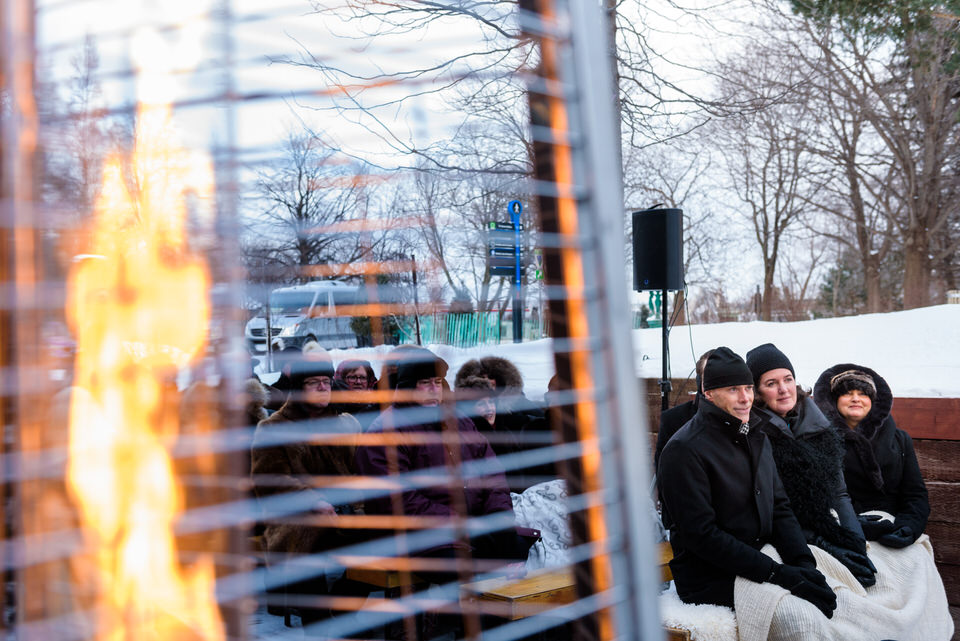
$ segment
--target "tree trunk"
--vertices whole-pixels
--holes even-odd
[[[930,267],[928,241],[927,236],[922,229],[910,230],[904,249],[903,303],[905,309],[911,309],[928,306],[930,299]]]
[[[866,313],[878,313],[884,311],[883,300],[883,295],[881,287],[880,278],[879,261],[877,255],[868,255],[864,260],[864,283],[866,294]]]
[[[771,261],[765,261],[764,272],[764,277],[763,296],[761,306],[761,321],[772,321],[772,310],[774,282],[774,263]]]

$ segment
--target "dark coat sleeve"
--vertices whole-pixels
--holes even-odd
[[[897,430],[897,436],[902,454],[903,469],[900,484],[896,491],[897,497],[897,512],[895,516],[895,521],[898,526],[907,525],[911,527],[915,537],[919,537],[925,529],[930,513],[930,508],[928,494],[922,476],[911,438],[905,431]]]
[[[774,499],[772,543],[779,553],[785,564],[812,568],[816,567],[816,561],[809,549],[802,529],[797,520],[778,474],[774,474]]]
[[[865,546],[865,538],[855,510],[848,492],[843,474],[842,463],[838,472],[837,491],[833,503],[833,507],[837,512],[840,523],[842,527],[852,532]]]
[[[695,555],[728,572],[758,582],[766,581],[774,567],[774,560],[719,528],[717,524],[717,516],[712,505],[711,484],[699,454],[683,442],[672,442],[662,453],[658,483],[664,502],[669,505],[674,524],[673,529],[683,532],[686,545]],[[781,486],[780,494],[786,499]]]

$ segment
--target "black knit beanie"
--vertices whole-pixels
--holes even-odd
[[[775,369],[787,369],[795,378],[795,372],[791,362],[784,353],[771,343],[767,343],[756,347],[747,352],[746,359],[746,363],[752,373],[754,384],[758,384],[761,377],[765,373]]]
[[[871,401],[876,400],[877,395],[875,382],[871,376],[865,372],[858,370],[847,370],[832,377],[830,381],[830,393],[831,397],[834,402],[841,396],[854,390],[860,391],[870,397]]]
[[[448,369],[448,364],[441,358],[424,348],[403,350],[400,362],[397,367],[396,389],[414,389],[419,380],[437,377],[445,377]]]
[[[704,367],[703,378],[703,391],[724,387],[744,385],[753,385],[753,375],[742,358],[727,347],[717,347],[708,359]]]
[[[303,354],[301,358],[292,363],[289,377],[292,385],[293,389],[302,389],[305,380],[312,377],[327,376],[333,379],[335,372],[331,358],[325,351],[314,351],[307,354]]]

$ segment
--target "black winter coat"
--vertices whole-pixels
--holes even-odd
[[[669,409],[661,413],[654,459],[654,471],[658,471],[660,458],[664,447],[673,435],[688,422],[692,419],[698,409],[701,396],[698,392],[695,399]],[[668,529],[672,526],[672,520],[669,511],[661,500],[660,504],[661,520],[664,527]]]
[[[654,461],[654,470],[658,468],[661,454],[666,444],[672,436],[696,414],[699,404],[700,396],[699,392],[694,399],[661,412]]]
[[[788,415],[787,420],[766,408],[756,408],[755,412],[761,419],[759,427],[766,433],[772,446],[777,469],[794,513],[803,529],[808,541],[818,535],[832,543],[847,549],[865,551],[865,540],[844,481],[843,468],[844,447],[840,436],[811,398],[805,397],[798,401],[796,415]],[[839,525],[830,510],[835,510],[840,520]]]
[[[679,596],[686,603],[710,603],[732,607],[735,576],[741,576],[757,582],[766,582],[775,566],[774,561],[759,551],[764,544],[772,542],[786,564],[813,568],[815,563],[779,478],[768,439],[760,429],[751,428],[747,435],[739,434],[740,421],[702,398],[696,416],[670,439],[663,451],[658,472],[658,483],[661,499],[672,515],[671,540],[674,556],[670,564]]]
[[[844,470],[848,490],[855,510],[859,513],[871,510],[881,510],[894,514],[897,526],[909,525],[916,538],[924,532],[930,512],[928,496],[910,436],[902,430],[898,429],[890,413],[893,400],[889,386],[883,378],[869,368],[853,364],[838,364],[822,373],[814,388],[814,400],[843,437],[845,445]],[[849,369],[857,369],[868,373],[873,379],[877,389],[877,398],[873,400],[871,410],[855,429],[849,429],[829,393],[829,383],[833,376]]]

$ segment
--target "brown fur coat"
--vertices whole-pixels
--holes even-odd
[[[320,446],[301,441],[276,445],[269,443],[271,434],[285,436],[302,432],[305,440],[314,432],[356,434],[361,430],[359,423],[349,414],[328,414],[312,420],[300,402],[288,401],[274,414],[259,423],[253,439],[251,469],[255,493],[260,499],[284,492],[302,492],[311,495],[310,503],[325,501],[332,503],[312,481],[312,476],[354,475],[354,446]],[[268,559],[277,555],[314,553],[343,544],[341,533],[337,529],[276,522],[281,519],[268,519],[264,533]],[[353,511],[362,511],[362,504],[351,504]]]

